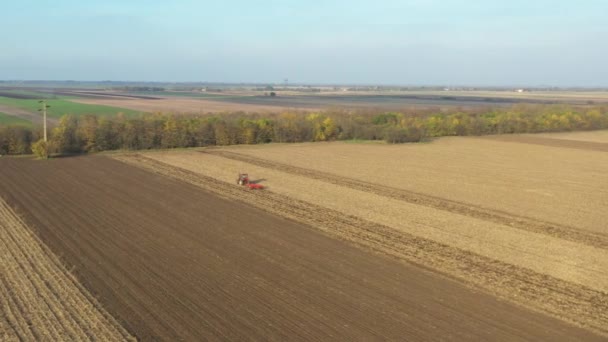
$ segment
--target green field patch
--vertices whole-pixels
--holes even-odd
[[[382,145],[386,145],[387,143],[383,140],[378,140],[358,139],[350,139],[348,140],[343,140],[344,143],[351,144],[372,144],[377,145],[381,144]]]
[[[27,120],[13,116],[0,112],[0,125],[10,125],[29,126],[27,127],[32,126],[31,122]]]
[[[141,113],[139,111],[109,106],[85,104],[73,102],[65,99],[46,99],[46,103],[50,106],[48,113],[49,117],[58,118],[64,115],[68,114],[77,116],[90,114],[98,116],[113,116],[119,113],[122,113],[127,116],[135,116]],[[0,104],[29,111],[33,113],[37,112],[41,107],[38,99],[19,99],[4,97],[0,97]]]

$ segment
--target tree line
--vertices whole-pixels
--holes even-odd
[[[417,142],[430,137],[549,132],[581,130],[608,129],[608,107],[576,107],[561,105],[516,105],[507,108],[437,111],[427,110],[392,112],[382,112],[375,110],[350,111],[336,110],[309,113],[303,112],[289,112],[270,114],[228,113],[212,115],[182,115],[162,113],[144,114],[137,117],[129,117],[119,114],[114,117],[81,116],[65,115],[51,131],[48,145],[41,142],[41,129],[18,126],[0,126],[0,154],[83,153],[123,149],[133,150],[243,144],[281,143],[346,140],[384,140],[389,143]]]

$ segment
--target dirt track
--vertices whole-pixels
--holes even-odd
[[[596,142],[601,143],[608,143],[608,130],[597,130],[595,131],[577,131],[557,133],[542,133],[534,134],[534,136],[539,137],[543,137],[547,138],[567,140],[582,141]]]
[[[490,296],[472,291],[439,275],[352,247],[348,244],[325,236],[303,225],[277,217],[243,204],[219,198],[190,185],[146,172],[103,157],[85,157],[39,162],[22,159],[2,159],[0,163],[4,177],[0,178],[0,192],[23,213],[30,224],[39,230],[40,236],[72,266],[85,285],[99,296],[100,301],[140,338],[188,339],[329,340],[375,339],[412,340],[446,339],[465,340],[597,340],[601,338],[553,319],[497,300]]]
[[[36,124],[43,124],[42,115],[38,113],[33,113],[29,112],[29,111],[0,104],[0,112],[30,121]],[[58,119],[54,118],[47,117],[47,121],[53,124],[58,123]]]
[[[546,146],[575,149],[591,151],[595,151],[608,152],[608,143],[592,141],[581,141],[566,139],[560,139],[536,136],[528,135],[499,135],[495,136],[489,136],[482,138],[485,139],[508,142],[531,144]]]

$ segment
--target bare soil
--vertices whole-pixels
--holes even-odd
[[[43,116],[39,113],[33,113],[23,109],[13,107],[0,104],[0,112],[13,116],[21,118],[32,122],[36,124],[43,125]],[[47,121],[54,124],[58,123],[58,119],[47,116]]]
[[[3,176],[0,180],[0,191],[11,206],[15,206],[48,245],[75,269],[76,275],[125,326],[143,340],[193,340],[214,339],[237,340],[363,340],[378,339],[407,340],[603,340],[600,336],[538,313],[498,300],[494,297],[471,289],[440,274],[378,254],[372,254],[347,242],[334,239],[311,226],[274,215],[241,202],[230,194],[237,194],[242,198],[260,197],[296,215],[307,215],[315,226],[317,220],[335,222],[337,228],[344,227],[373,237],[375,225],[330,211],[311,212],[308,204],[268,192],[253,192],[206,177],[189,174],[192,182],[198,179],[214,192],[226,194],[222,197],[196,186],[103,157],[77,157],[42,162],[25,159],[0,159]],[[421,239],[412,253],[426,251]],[[147,163],[136,159],[135,164]]]
[[[545,146],[583,150],[591,151],[608,152],[608,142],[585,141],[570,139],[557,139],[553,137],[545,137],[530,135],[498,135],[496,136],[489,136],[484,138],[488,139],[507,142],[510,142],[540,145]]]
[[[586,141],[602,143],[608,143],[608,130],[598,130],[594,131],[577,131],[573,132],[551,133],[547,133],[535,134],[534,136],[540,137],[544,137],[556,139],[560,139],[580,141]]]

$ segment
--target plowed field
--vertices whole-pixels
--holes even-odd
[[[430,269],[446,270],[450,267],[471,273],[486,272],[487,278],[498,279],[509,272],[511,266],[406,233],[367,219],[270,191],[252,192],[207,175],[196,173],[138,156],[125,156],[121,159],[138,167],[104,157],[77,157],[42,162],[24,159],[1,159],[0,192],[9,204],[16,208],[47,245],[74,269],[76,276],[127,329],[143,340],[195,340],[214,339],[237,340],[359,340],[383,339],[402,340],[602,340],[600,336],[551,317],[499,300],[483,291],[476,291],[464,283]],[[603,306],[588,306],[590,300],[607,303],[601,292],[521,269],[516,270],[524,276],[503,279],[507,283],[525,278],[529,287],[538,288],[538,281],[547,285],[547,293],[535,293],[550,302],[579,309],[589,327],[601,333]],[[420,266],[401,261],[428,257],[428,265]],[[571,289],[578,291],[576,297],[567,296]]]

